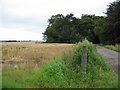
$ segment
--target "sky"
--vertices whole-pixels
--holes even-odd
[[[75,17],[80,18],[82,14],[94,14],[98,16],[105,16],[104,12],[106,12],[107,5],[117,0],[0,0],[0,40],[40,40],[40,42],[43,38],[43,36],[42,34],[45,30],[46,29],[48,24],[48,20],[52,15],[61,14],[66,15],[72,13],[73,13]]]

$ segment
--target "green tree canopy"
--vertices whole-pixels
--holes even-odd
[[[61,15],[63,14],[58,14],[53,16],[48,20],[49,24],[45,32],[43,33],[45,38],[47,39],[47,42],[58,42],[69,43],[73,43],[78,42],[85,38],[87,38],[89,40],[94,42],[94,38],[95,34],[94,33],[94,22],[93,18],[96,16],[92,15],[86,15],[88,14],[82,15],[81,19],[74,17],[74,15],[70,13],[71,14],[67,14],[66,16]]]
[[[109,36],[110,37],[106,40],[110,42],[108,43],[111,44],[120,43],[120,36],[119,32],[120,28],[120,1],[118,2],[114,2],[109,5],[108,6],[107,11],[106,15],[107,13],[107,23],[108,21],[107,27],[107,31],[106,31]]]
[[[43,34],[44,36],[44,40],[45,38],[47,42],[51,42],[68,43],[75,43],[80,41],[86,38],[90,41],[94,43],[112,44],[119,43],[120,43],[120,36],[119,32],[120,28],[120,1],[118,2],[114,2],[109,5],[108,6],[106,14],[107,15],[106,17],[102,16],[98,16],[85,14],[82,14],[81,18],[76,18],[72,13],[68,14],[65,16],[61,14],[53,15],[48,21],[49,25],[48,26]]]

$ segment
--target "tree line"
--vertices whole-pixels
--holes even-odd
[[[120,28],[120,1],[118,2],[114,2],[109,5],[108,6],[106,14],[106,16],[99,16],[84,14],[82,14],[81,18],[76,18],[73,13],[68,14],[65,16],[61,14],[53,15],[49,20],[48,18],[48,23],[49,23],[44,33],[43,32],[44,39],[46,42],[63,43],[75,43],[81,41],[86,38],[90,41],[94,43],[111,44],[120,43],[120,36],[119,32]]]

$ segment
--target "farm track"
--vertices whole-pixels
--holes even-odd
[[[106,61],[113,69],[113,70],[119,74],[120,74],[120,72],[118,70],[119,66],[118,68],[118,60],[120,57],[120,53],[117,52],[112,50],[107,49],[98,45],[95,45],[99,54],[103,55],[102,56]]]

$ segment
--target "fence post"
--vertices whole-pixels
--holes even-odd
[[[82,72],[85,72],[86,74],[87,62],[87,48],[88,47],[84,46],[83,45],[82,50],[81,62],[81,66]]]

